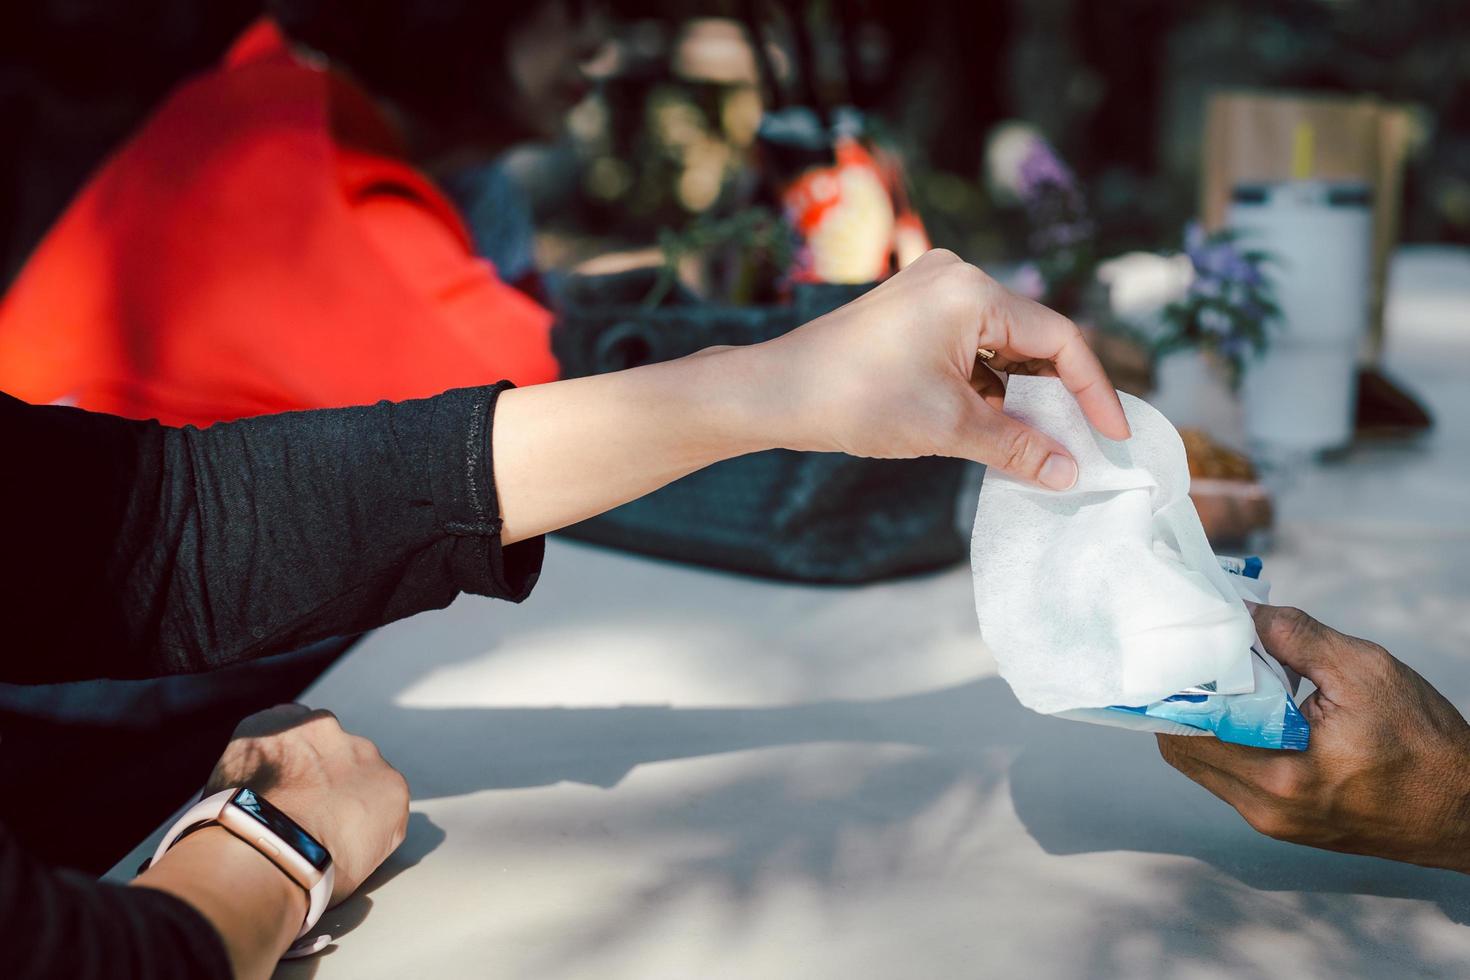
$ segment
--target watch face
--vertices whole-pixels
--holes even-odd
[[[247,788],[241,788],[231,799],[231,803],[266,827],[295,850],[319,871],[325,871],[330,863],[330,857],[326,849],[291,819],[264,799]]]

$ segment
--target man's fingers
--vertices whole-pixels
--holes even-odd
[[[981,332],[980,346],[998,349],[1013,360],[1044,359],[1054,363],[1058,375],[1077,400],[1084,413],[1095,428],[1110,439],[1127,439],[1131,433],[1120,401],[1100,362],[1072,321],[1040,304],[1012,294],[995,284],[993,297],[988,304]]]
[[[974,460],[1021,480],[1056,491],[1068,490],[1075,485],[1078,475],[1077,464],[1059,443],[1034,429],[1008,416],[979,400],[974,400],[972,420],[958,436],[963,442],[948,454]]]
[[[1237,745],[1206,736],[1177,736],[1159,735],[1160,751],[1170,764],[1184,771],[1186,766],[1205,766],[1230,775],[1247,784],[1258,784],[1266,777],[1269,770],[1281,757],[1281,753],[1270,750]]]
[[[1185,736],[1158,734],[1157,739],[1161,755],[1168,764],[1228,804],[1238,809],[1253,798],[1253,793],[1245,782],[1228,772],[1204,762],[1195,751],[1195,744],[1208,742],[1219,744],[1216,739],[1205,736]]]
[[[1158,735],[1161,754],[1169,764],[1195,779],[1201,770],[1208,770],[1237,782],[1243,790],[1259,800],[1289,800],[1302,793],[1307,765],[1299,753],[1231,744],[1209,737]]]
[[[1233,807],[1257,831],[1277,839],[1300,840],[1303,827],[1293,815],[1314,790],[1311,768],[1300,754],[1232,745],[1206,737],[1157,735],[1160,751],[1166,762]]]
[[[1338,635],[1299,609],[1258,604],[1251,610],[1257,631],[1266,650],[1279,661],[1308,679],[1329,698],[1333,698],[1335,686],[1341,674],[1340,657],[1345,653],[1345,645],[1336,642]]]

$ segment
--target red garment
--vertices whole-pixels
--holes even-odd
[[[151,120],[92,179],[37,248],[0,306],[0,389],[33,403],[60,401],[121,415],[195,424],[269,412],[416,397],[507,378],[524,385],[554,380],[558,370],[549,348],[550,313],[497,278],[490,264],[476,257],[459,215],[427,179],[391,152],[392,134],[362,93],[341,79],[293,60],[272,23],[262,21],[243,35],[220,68],[178,88]]]

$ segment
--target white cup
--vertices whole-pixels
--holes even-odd
[[[1266,251],[1273,261],[1266,267],[1283,318],[1271,327],[1265,357],[1248,363],[1243,383],[1246,434],[1253,447],[1268,455],[1310,453],[1342,448],[1351,442],[1355,409],[1357,357],[1367,334],[1372,241],[1371,193],[1363,183],[1316,181],[1289,181],[1237,185],[1227,217],[1228,226],[1239,235],[1238,247]]]

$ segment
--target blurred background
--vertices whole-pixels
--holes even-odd
[[[794,53],[793,15],[805,13],[812,77],[782,76],[790,100],[814,91],[828,105],[853,104],[871,113],[904,151],[917,205],[935,241],[981,263],[1018,256],[982,175],[986,136],[1004,119],[1027,119],[1050,141],[1084,181],[1101,234],[1120,249],[1174,240],[1196,209],[1205,98],[1213,88],[1245,86],[1374,95],[1413,107],[1417,131],[1404,185],[1403,236],[1407,240],[1470,242],[1470,18],[1451,0],[1411,0],[1385,5],[1356,0],[1234,0],[1230,2],[986,0],[963,4],[918,0],[900,5],[836,1],[787,6],[773,21],[772,40]],[[228,44],[263,8],[251,0],[40,0],[0,10],[0,122],[7,136],[0,176],[0,282],[9,278],[92,169],[139,124],[176,82],[216,62]],[[538,217],[544,224],[651,243],[656,230],[741,206],[740,173],[760,103],[746,101],[740,86],[757,87],[749,57],[721,51],[719,25],[705,24],[707,52],[685,51],[691,21],[742,17],[741,3],[649,3],[619,4],[617,31],[623,58],[614,78],[571,117],[565,165],[534,191]],[[714,112],[710,89],[720,89],[725,111]]]
[[[1347,0],[874,2],[870,0],[675,3],[638,0],[604,6],[585,93],[529,133],[478,156],[446,111],[416,118],[416,143],[453,150],[413,158],[446,195],[499,278],[556,312],[551,348],[562,376],[604,371],[778,334],[855,296],[933,245],[951,248],[1014,288],[1071,316],[1085,328],[1121,388],[1151,398],[1186,434],[1200,512],[1216,544],[1263,546],[1274,515],[1261,470],[1342,453],[1363,437],[1418,438],[1436,421],[1421,397],[1382,369],[1390,260],[1403,243],[1453,248],[1470,244],[1470,20],[1449,0],[1411,0],[1387,5]],[[265,9],[253,0],[44,0],[0,11],[0,124],[9,137],[0,161],[0,286],[9,286],[81,187],[181,84],[210,70]],[[964,531],[917,530],[869,568],[842,571],[818,558],[775,564],[758,552],[786,549],[792,528],[765,528],[771,539],[748,555],[689,539],[717,513],[754,513],[794,479],[846,490],[850,512],[831,517],[833,549],[846,547],[848,523],[892,508],[941,514],[976,480],[959,471],[794,472],[828,464],[767,458],[696,477],[579,533],[619,547],[800,578],[853,580],[940,565],[963,556]],[[327,50],[335,70],[373,65],[345,7],[283,2],[307,28],[295,40]],[[452,3],[414,7],[413,24],[471,16]],[[414,72],[394,61],[391,43],[376,51],[383,79]],[[551,374],[506,366],[500,373],[528,384]],[[724,528],[725,539],[758,534],[754,524]],[[499,36],[486,42],[483,62],[503,57]],[[941,488],[916,507],[913,485]],[[319,394],[274,408],[333,403]],[[196,420],[250,413],[233,407]]]

